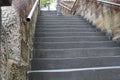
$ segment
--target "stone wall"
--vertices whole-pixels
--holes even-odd
[[[26,80],[27,78],[27,71],[29,68],[29,58],[32,53],[33,49],[33,39],[35,28],[36,18],[38,13],[38,9],[37,7],[33,17],[32,18],[31,22],[26,22],[26,18],[28,15],[35,1],[36,0],[13,0],[12,6],[8,7],[2,7],[2,34],[1,38],[2,38],[1,48],[2,54],[0,54],[0,80]]]
[[[94,25],[96,25],[97,28],[101,29],[101,30],[106,32],[108,36],[113,37],[111,38],[115,41],[120,41],[120,7],[115,6],[107,4],[104,4],[100,2],[98,2],[95,0],[80,0],[79,5],[80,3],[80,5],[79,9],[78,9],[76,14],[81,15],[88,20]],[[102,0],[105,1],[109,1],[120,4],[120,0]]]
[[[3,51],[2,42],[3,42],[2,38],[3,38],[2,34],[3,34],[2,30],[3,28],[1,24],[1,14],[2,16],[1,11],[1,6],[8,6],[9,5],[10,7],[12,0],[0,0],[0,80],[7,80],[7,76],[6,78],[7,74],[7,70],[6,72],[7,66],[7,56],[1,51]],[[5,37],[5,36],[4,35],[4,37]]]

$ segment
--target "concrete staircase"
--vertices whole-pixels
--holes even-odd
[[[120,45],[116,43],[111,41],[104,33],[97,29],[93,26],[87,21],[80,16],[66,16],[60,15],[62,16],[57,16],[55,10],[54,12],[50,11],[42,11],[40,15],[38,16],[38,20],[36,24],[36,31],[34,41],[34,50],[33,57],[31,60],[31,71],[28,71],[29,76],[29,80],[120,80]]]

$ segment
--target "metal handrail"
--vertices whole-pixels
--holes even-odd
[[[120,7],[120,4],[112,2],[100,0],[96,0],[99,2],[100,2],[112,5]]]
[[[71,11],[71,8],[68,7],[63,5],[63,4],[60,3],[60,6],[62,6],[67,9]]]
[[[70,11],[72,11],[73,8],[76,3],[77,0],[76,0],[73,5],[72,8],[70,8],[66,6],[64,6],[63,4],[59,4]],[[69,1],[70,1],[71,0],[69,0]]]
[[[76,5],[78,1],[79,0],[77,0],[74,2],[74,6],[73,4],[71,11],[75,12],[74,13],[75,15],[76,9]]]
[[[39,0],[36,0],[28,16],[26,19],[26,21],[29,21],[27,22],[31,21],[31,19],[33,15],[38,3],[39,3],[40,5]]]
[[[77,2],[77,0],[73,3],[75,4],[72,6],[72,10],[73,9]]]

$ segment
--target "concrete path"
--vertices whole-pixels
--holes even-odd
[[[55,11],[56,9],[57,2],[55,0],[54,2],[50,4],[50,9],[51,11]],[[40,10],[44,10],[44,11],[48,10],[48,6],[43,8]]]

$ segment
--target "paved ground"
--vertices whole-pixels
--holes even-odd
[[[57,10],[56,9],[57,2],[55,0],[54,2],[50,4],[50,10],[55,11],[53,10]],[[45,7],[40,10],[48,10],[48,7]]]

